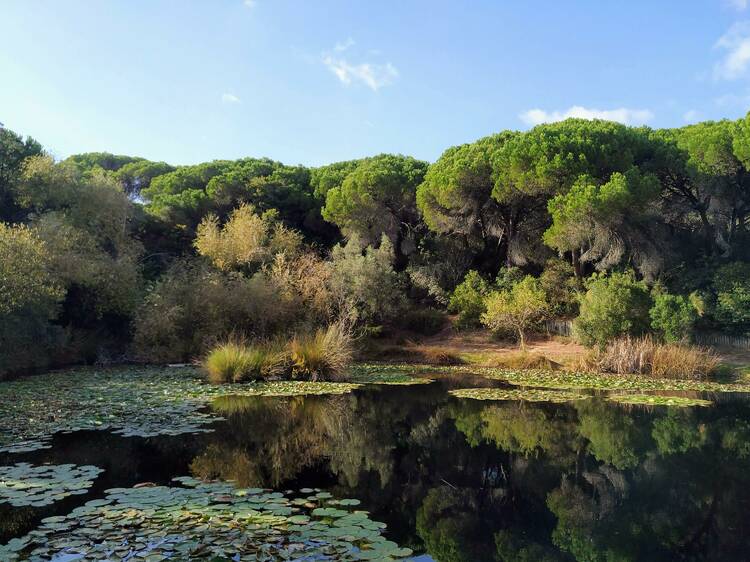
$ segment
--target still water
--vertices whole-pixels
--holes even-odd
[[[0,454],[0,466],[18,462],[93,465],[106,469],[87,495],[73,496],[46,508],[0,506],[0,543],[29,532],[45,517],[65,513],[110,489],[148,482],[168,485],[172,477],[186,475],[235,481],[240,486],[278,489],[325,488],[337,497],[358,498],[374,519],[387,523],[386,537],[415,551],[417,560],[457,561],[638,560],[750,560],[750,402],[745,395],[716,395],[713,408],[629,407],[594,399],[562,404],[460,400],[447,394],[448,388],[467,385],[465,377],[459,382],[446,379],[427,385],[369,387],[346,395],[285,398],[224,397],[211,406],[227,419],[214,424],[212,433],[176,437],[126,438],[103,432],[82,432],[54,437],[53,448],[26,454]]]

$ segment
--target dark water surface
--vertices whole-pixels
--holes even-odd
[[[51,449],[25,454],[0,454],[0,466],[19,462],[92,464],[105,469],[87,495],[74,496],[46,508],[0,508],[0,543],[31,531],[44,516],[64,514],[113,487],[128,487],[143,482],[165,484],[178,475],[234,480],[242,487],[266,487],[280,490],[316,487],[328,489],[335,497],[358,498],[374,519],[387,523],[388,538],[439,561],[652,560],[750,560],[750,403],[744,395],[720,395],[712,408],[628,407],[594,399],[559,405],[536,403],[459,400],[446,393],[455,384],[449,379],[427,385],[370,387],[347,395],[286,398],[232,397],[218,399],[212,407],[228,419],[215,423],[213,433],[175,437],[126,438],[99,431],[56,436]]]

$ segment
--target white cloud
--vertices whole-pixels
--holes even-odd
[[[334,51],[341,52],[345,51],[354,45],[355,45],[355,41],[350,37],[345,40],[345,41],[341,42],[337,42],[334,47]]]
[[[569,118],[598,119],[609,120],[631,125],[636,124],[643,124],[653,119],[654,115],[650,110],[642,109],[619,108],[608,110],[604,110],[582,107],[584,106],[573,106],[564,111],[547,111],[537,108],[526,111],[520,114],[520,118],[527,124],[532,126],[540,124],[561,121]]]
[[[748,8],[749,1],[747,0],[727,0],[727,4],[731,7],[739,11],[743,11]]]
[[[715,44],[715,48],[726,51],[723,59],[714,65],[714,78],[719,79],[734,80],[745,75],[750,65],[750,21],[744,21],[733,24],[730,28]]]
[[[221,101],[224,103],[239,103],[241,100],[235,95],[231,93],[224,93],[221,97]]]
[[[245,6],[249,8],[253,8],[257,6],[258,3],[257,0],[244,0],[243,2]]]
[[[690,109],[683,114],[683,120],[687,123],[693,123],[697,122],[700,118],[700,113],[694,109]]]
[[[397,69],[389,62],[385,64],[362,63],[358,64],[353,64],[342,58],[337,58],[326,54],[323,58],[323,62],[328,69],[335,74],[340,81],[346,85],[350,85],[356,82],[360,82],[375,91],[384,86],[391,84],[395,78],[399,75]]]

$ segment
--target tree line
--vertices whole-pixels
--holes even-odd
[[[481,322],[488,303],[504,312],[524,295],[551,315],[576,317],[592,285],[613,287],[604,300],[647,292],[653,306],[641,306],[642,332],[679,316],[681,324],[660,329],[684,337],[683,324],[739,333],[750,331],[750,114],[743,119],[701,123],[677,129],[634,128],[608,121],[571,119],[522,132],[507,131],[446,150],[434,164],[403,155],[385,154],[318,167],[290,166],[264,157],[181,166],[106,153],[85,153],[56,162],[36,140],[0,129],[0,362],[0,373],[44,366],[127,357],[148,360],[187,359],[230,333],[262,338],[301,326],[321,325],[343,315],[370,332],[396,325],[428,330],[439,324],[446,307],[468,325]],[[496,326],[497,314],[484,325]]]

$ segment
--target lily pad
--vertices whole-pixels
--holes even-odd
[[[688,407],[699,406],[703,407],[710,406],[714,403],[708,400],[688,397],[676,396],[669,396],[645,394],[614,394],[607,397],[607,400],[618,403],[636,405],[662,406],[679,407]]]
[[[393,560],[411,555],[411,551],[385,539],[381,534],[384,524],[370,520],[365,514],[327,506],[328,498],[315,498],[312,508],[297,507],[290,496],[265,490],[257,493],[235,489],[231,483],[219,482],[206,483],[187,478],[179,478],[180,486],[158,486],[107,490],[107,498],[90,502],[65,516],[45,519],[37,529],[0,547],[0,559],[10,561],[22,559],[41,560],[109,560],[113,559],[144,560],[224,559],[241,562],[247,560]],[[347,518],[346,527],[332,524]]]
[[[88,465],[80,466],[71,464],[34,466],[28,463],[18,463],[11,466],[0,466],[0,504],[6,503],[16,507],[45,507],[72,495],[76,495],[89,489],[93,484],[94,479],[104,470],[97,467]]]
[[[519,389],[477,388],[468,388],[449,391],[454,397],[479,400],[545,402],[560,403],[586,399],[591,396],[574,392],[559,390]]]

